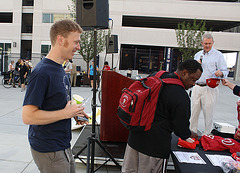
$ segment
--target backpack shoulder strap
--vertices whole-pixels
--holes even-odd
[[[154,74],[155,77],[160,78],[163,74],[167,72],[167,71],[162,70],[158,72],[157,72],[155,76]]]
[[[181,80],[180,79],[172,78],[165,78],[161,80],[163,81],[163,82],[167,84],[174,84],[182,86],[184,88],[185,88]],[[158,72],[157,71],[156,75],[153,75],[158,78],[159,78],[165,73],[169,73],[169,72],[162,70]]]
[[[164,78],[166,79],[162,79],[164,83],[169,84],[174,84],[182,86],[184,88],[185,88],[181,80],[180,79],[172,78]]]

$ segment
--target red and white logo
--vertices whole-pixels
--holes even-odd
[[[128,96],[126,95],[123,96],[123,101],[120,103],[122,107],[126,107],[126,103],[128,100]]]
[[[236,144],[229,138],[226,138],[222,140],[221,140],[224,145],[229,145],[227,146],[234,145]]]
[[[214,136],[212,135],[204,135],[206,136],[210,138],[210,139],[214,139]]]

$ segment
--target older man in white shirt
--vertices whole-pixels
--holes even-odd
[[[208,33],[203,35],[202,43],[203,50],[196,53],[194,59],[198,61],[198,62],[202,64],[203,72],[201,76],[197,82],[196,80],[196,85],[193,87],[191,99],[191,110],[192,112],[190,120],[190,129],[197,134],[199,116],[202,109],[203,113],[205,122],[205,129],[202,135],[207,135],[211,133],[213,125],[213,117],[214,109],[219,93],[218,87],[212,88],[208,87],[206,83],[206,79],[211,78],[226,78],[228,74],[227,66],[224,57],[222,53],[212,47],[214,42],[212,35]]]

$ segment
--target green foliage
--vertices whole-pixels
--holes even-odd
[[[68,5],[68,9],[71,13],[70,14],[72,18],[72,19],[76,19],[76,0],[72,0],[72,4],[70,5]]]
[[[80,48],[79,53],[83,58],[83,60],[87,63],[87,67],[89,67],[89,64],[94,57],[94,31],[92,30],[88,30],[90,31],[84,31],[81,35]],[[106,35],[110,35],[110,31],[109,29],[107,30],[97,30],[97,55],[106,49]],[[76,19],[76,0],[72,0],[72,5],[70,6],[68,6],[68,9],[71,13],[71,17],[72,15],[73,19]],[[88,68],[87,69],[88,71]]]
[[[87,65],[94,57],[94,31],[90,30],[92,31],[85,31],[81,34],[81,38],[80,45],[81,49],[78,51],[80,55],[82,55],[83,58],[86,63],[87,61]],[[105,49],[106,41],[106,36],[108,31],[104,30],[97,30],[97,55]]]
[[[206,30],[205,21],[201,21],[198,25],[195,18],[192,24],[190,23],[183,22],[178,24],[178,27],[175,31],[177,39],[177,42],[179,47],[179,51],[181,52],[183,61],[184,60],[189,59],[193,59],[195,54],[201,49],[202,45],[201,46],[202,37]]]

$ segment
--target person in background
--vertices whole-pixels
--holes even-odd
[[[105,61],[104,64],[104,66],[102,70],[106,70],[107,71],[111,69],[110,66],[109,66],[107,61]]]
[[[71,80],[71,74],[72,68],[72,64],[68,59],[66,60],[65,61],[64,69],[66,73],[69,80],[70,82]]]
[[[90,80],[92,89],[93,91],[93,82],[94,68],[94,61],[92,61],[92,65],[90,65],[88,72],[88,77]],[[98,71],[98,69],[99,71],[98,66],[96,66],[96,76],[97,78]],[[97,88],[97,83],[96,86]]]
[[[76,86],[77,74],[76,64],[71,60],[69,60],[72,64],[71,77],[71,81],[70,79],[71,83],[71,86],[75,87]]]
[[[27,66],[27,70],[28,70],[27,74],[28,78],[30,76],[32,67],[30,66],[29,62],[25,61],[25,65]]]
[[[10,72],[14,71],[15,67],[14,66],[14,60],[11,60],[11,61],[8,67],[8,71]]]
[[[226,79],[222,79],[222,83],[224,86],[228,86],[232,91],[233,89],[233,94],[237,96],[240,96],[240,86],[237,85],[232,83],[228,80]],[[240,98],[237,103],[237,107],[238,117],[239,124],[234,136],[235,139],[239,141],[237,142],[240,142]]]
[[[20,67],[21,59],[18,59],[18,60],[15,65],[14,76],[13,84],[13,88],[16,88],[15,83],[16,83],[16,79],[19,75],[20,77]],[[20,80],[18,85],[19,85],[20,88]]]
[[[156,95],[158,98],[157,106],[154,119],[150,130],[146,131],[138,131],[130,130],[122,168],[122,173],[148,173],[153,172],[158,173],[162,173],[166,171],[167,159],[169,158],[171,145],[171,136],[173,132],[182,139],[185,140],[189,138],[198,138],[197,134],[189,130],[189,119],[191,114],[190,109],[190,100],[186,90],[192,87],[195,83],[200,77],[202,73],[202,68],[200,64],[194,60],[190,59],[181,63],[177,69],[177,71],[173,73],[164,73],[160,78],[173,78],[180,79],[184,87],[177,85],[169,84],[165,84],[161,91],[161,95]]]
[[[83,31],[81,27],[75,22],[71,20],[65,19],[58,21],[51,26],[50,32],[51,48],[47,56],[38,63],[31,74],[23,103],[22,114],[22,119],[24,123],[29,125],[28,139],[31,147],[31,151],[34,161],[41,173],[75,173],[75,162],[72,154],[70,140],[71,142],[71,118],[75,117],[76,122],[79,124],[88,124],[88,121],[79,121],[76,117],[83,117],[90,118],[84,111],[83,105],[79,104],[71,104],[71,86],[68,78],[62,66],[63,63],[66,58],[72,59],[75,52],[80,49],[80,36]]]
[[[29,65],[28,66],[30,67],[31,70],[33,67],[33,66],[30,60],[28,59],[26,59],[25,63]]]
[[[208,135],[211,133],[213,126],[213,117],[215,105],[219,94],[218,88],[212,88],[208,87],[206,83],[206,79],[211,78],[226,78],[228,74],[227,64],[226,63],[223,54],[217,50],[212,47],[214,42],[212,35],[208,33],[203,35],[202,42],[203,50],[196,53],[194,59],[201,63],[203,70],[203,72],[200,78],[196,83],[192,90],[191,99],[191,107],[192,113],[190,121],[190,129],[196,133],[197,133],[198,129],[198,124],[199,116],[202,109],[204,117],[205,123],[205,127],[203,135]]]
[[[8,69],[10,77],[8,82],[11,83],[12,80],[14,76],[14,69],[15,71],[14,64],[14,60],[11,60],[10,65],[9,63]]]
[[[221,80],[223,85],[226,86],[228,86],[232,91],[233,89],[233,94],[239,96],[240,96],[240,86],[236,85],[237,84],[232,83],[228,80],[227,79],[223,79]]]
[[[24,61],[22,60],[21,60],[20,64],[19,68],[20,66],[20,71],[19,69],[20,75],[21,88],[21,92],[22,92],[26,89],[25,86],[25,82],[27,77],[28,71],[28,70],[27,66],[26,66]]]

